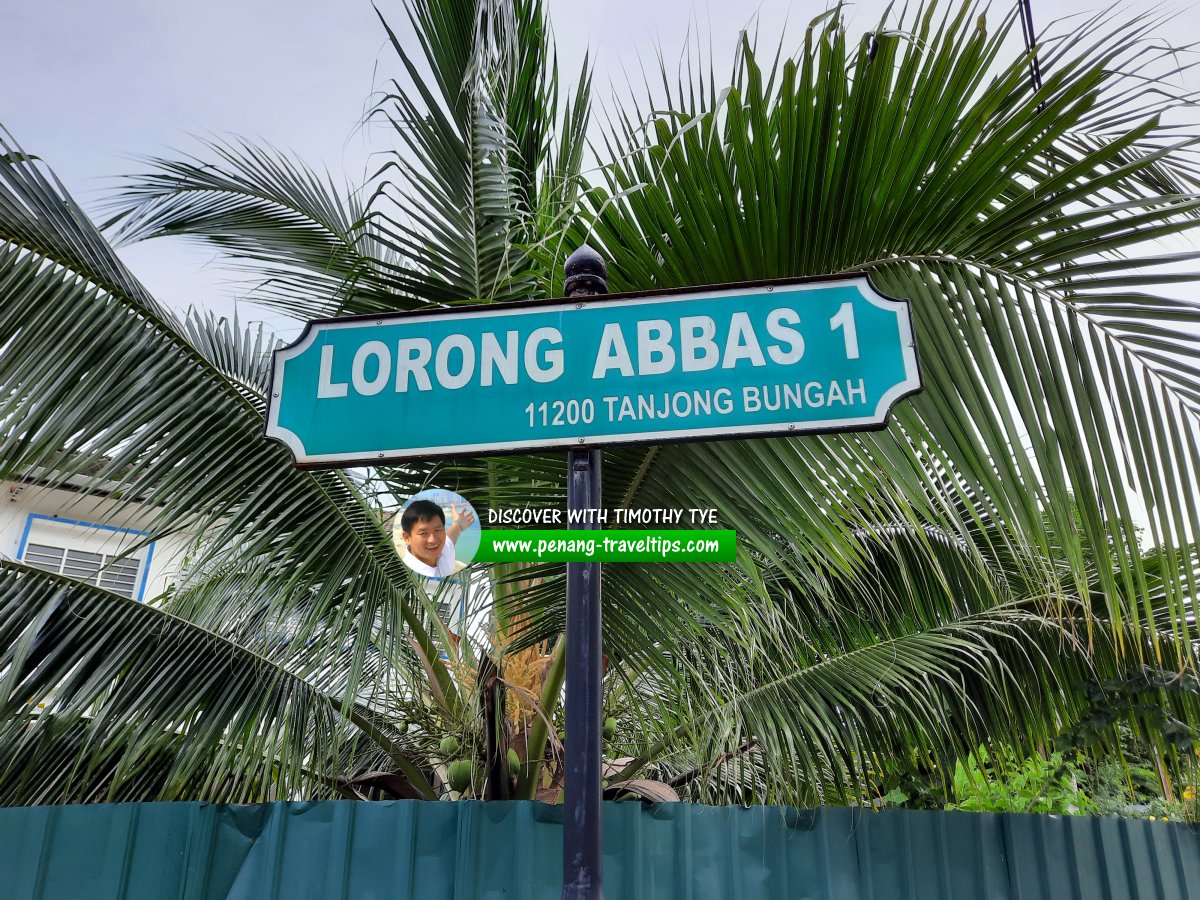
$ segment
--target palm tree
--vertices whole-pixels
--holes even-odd
[[[1090,702],[1076,686],[1094,676],[1191,670],[1198,412],[1193,304],[1154,293],[1168,277],[1144,272],[1193,255],[1145,256],[1145,243],[1190,229],[1200,208],[1191,145],[1158,122],[1182,97],[1134,90],[1169,60],[1145,41],[1145,23],[1098,23],[1043,50],[1044,85],[1028,85],[1025,56],[1004,58],[1011,16],[993,32],[968,6],[939,19],[930,8],[855,41],[835,11],[811,24],[797,53],[765,65],[745,42],[727,87],[709,73],[624,105],[598,134],[599,179],[583,177],[589,103],[587,66],[564,98],[542,8],[535,1],[411,0],[416,53],[392,35],[403,77],[375,105],[397,142],[366,189],[347,192],[283,154],[245,144],[212,145],[212,160],[160,159],[116,201],[109,224],[117,241],[181,234],[211,242],[258,273],[257,301],[302,318],[559,294],[562,258],[586,239],[611,261],[614,291],[865,270],[888,292],[911,299],[926,386],[881,433],[616,450],[605,454],[606,504],[631,507],[713,507],[740,538],[737,564],[605,569],[608,706],[621,725],[609,749],[614,784],[652,774],[693,799],[802,803],[855,799],[890,760],[936,762],[1001,742],[1032,750],[1072,724]],[[38,159],[6,142],[0,170],[0,456],[3,476],[46,470],[57,483],[84,471],[153,511],[155,535],[187,530],[202,536],[186,574],[171,593],[145,606],[11,562],[0,562],[0,792],[6,803],[157,797],[248,800],[337,794],[435,797],[448,755],[480,757],[476,794],[552,797],[561,660],[563,573],[554,567],[494,569],[495,637],[483,646],[453,641],[394,553],[364,480],[400,497],[435,479],[485,504],[562,502],[564,462],[546,454],[357,472],[302,472],[261,435],[266,386],[262,340],[207,317],[178,318],[155,303]],[[1151,552],[1140,547],[1130,496],[1148,507]],[[1163,694],[1185,721],[1198,721],[1193,695]],[[511,745],[523,762],[514,780],[500,768]]]

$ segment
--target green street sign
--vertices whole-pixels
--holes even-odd
[[[606,446],[882,428],[893,404],[921,387],[908,304],[879,294],[865,275],[643,294],[449,308],[383,316],[311,321],[296,343],[275,352],[266,435],[289,447],[298,466],[313,467],[584,446]]]

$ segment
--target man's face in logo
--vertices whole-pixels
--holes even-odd
[[[425,520],[420,520],[413,525],[411,531],[401,533],[410,553],[422,562],[430,566],[436,566],[446,540],[446,525],[439,519],[434,518]]]

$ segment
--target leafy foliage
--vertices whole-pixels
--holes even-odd
[[[994,762],[985,749],[980,748],[977,752],[957,762],[954,775],[954,794],[957,802],[947,805],[948,809],[984,812],[1005,812],[1014,811],[1035,813],[1078,814],[1092,811],[1096,806],[1078,787],[1076,766],[1058,751],[1045,758],[1035,755],[1021,761],[1002,757]]]
[[[994,30],[968,5],[940,17],[930,6],[858,40],[835,11],[811,23],[793,57],[784,46],[770,65],[745,41],[727,87],[709,72],[623,103],[597,139],[598,184],[581,176],[591,91],[586,64],[573,92],[562,91],[543,9],[535,0],[414,0],[406,6],[415,45],[389,30],[402,76],[383,93],[373,115],[393,126],[394,143],[370,184],[346,190],[279,152],[242,143],[209,146],[214,161],[162,158],[113,201],[109,226],[120,241],[180,234],[210,243],[261,274],[258,301],[306,318],[559,293],[564,255],[586,239],[608,257],[613,291],[857,271],[912,305],[926,389],[878,433],[612,450],[604,456],[607,507],[714,507],[740,538],[737,564],[604,569],[610,782],[711,802],[857,802],[879,778],[1019,762],[1096,714],[1084,685],[1193,672],[1199,308],[1161,293],[1160,264],[1192,264],[1195,254],[1145,257],[1145,243],[1193,228],[1199,207],[1193,140],[1160,126],[1160,116],[1188,97],[1131,89],[1173,64],[1145,40],[1144,23],[1095,23],[1048,45],[1042,88],[1027,84],[1025,57],[1004,58],[1011,17]],[[79,475],[143,504],[155,536],[184,531],[202,536],[185,576],[170,594],[143,608],[11,563],[0,569],[0,741],[5,803],[131,797],[433,796],[460,788],[484,797],[556,797],[560,786],[563,569],[519,565],[490,571],[495,627],[487,640],[451,634],[396,555],[373,497],[403,497],[434,480],[489,505],[563,502],[563,461],[542,454],[346,473],[297,472],[281,447],[261,441],[266,338],[202,316],[180,321],[151,298],[41,163],[6,142],[0,169],[0,478],[42,472],[52,486]],[[1094,744],[1123,725],[1149,741],[1170,742],[1170,723],[1198,723],[1195,693],[1153,682],[1170,720],[1130,707],[1095,725]],[[1028,772],[1026,794],[1046,772],[1057,804],[1066,796],[1054,757]],[[1141,546],[1131,496],[1147,507],[1150,550]],[[61,609],[86,609],[96,631],[63,618]],[[216,647],[229,677],[198,666]]]

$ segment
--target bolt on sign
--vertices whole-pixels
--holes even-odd
[[[310,322],[297,342],[275,352],[266,435],[287,445],[299,466],[314,467],[583,446],[606,446],[870,429],[883,426],[894,403],[921,388],[908,303],[880,295],[865,275],[591,298],[445,308],[386,316],[354,317]]]

